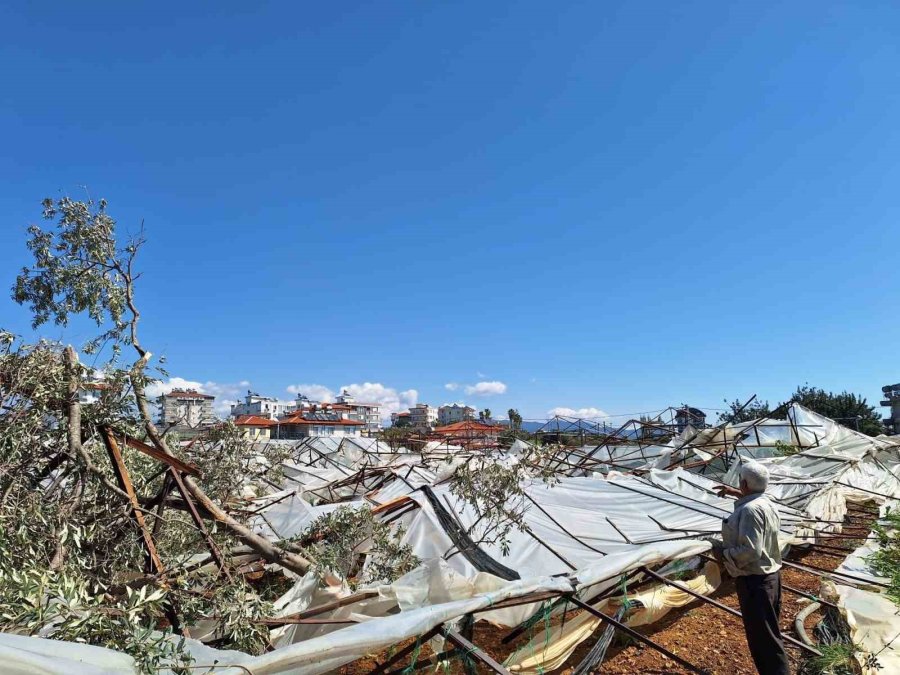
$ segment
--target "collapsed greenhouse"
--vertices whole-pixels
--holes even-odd
[[[315,525],[327,514],[365,512],[382,524],[414,564],[393,582],[368,568],[392,563],[369,555],[372,540],[352,546],[352,558],[301,576],[245,545],[222,551],[203,526],[217,519],[181,485],[197,468],[123,432],[102,426],[100,435],[114,460],[119,459],[118,481],[137,500],[122,456],[126,449],[156,463],[171,479],[162,498],[131,514],[150,558],[160,526],[141,517],[142,510],[156,506],[160,514],[169,494],[181,493],[180,508],[188,510],[209,544],[176,569],[156,569],[155,581],[177,576],[185,580],[200,570],[225,575],[279,575],[287,588],[261,623],[269,630],[269,647],[259,656],[214,647],[219,628],[211,619],[164,634],[190,654],[191,669],[170,672],[267,673],[326,673],[371,655],[382,655],[368,671],[391,672],[457,660],[470,670],[529,673],[548,672],[566,665],[587,673],[600,665],[613,633],[622,632],[662,653],[676,669],[702,673],[687,653],[676,654],[637,630],[697,600],[721,605],[709,598],[723,578],[708,550],[734,500],[716,496],[716,485],[735,485],[740,464],[752,457],[768,466],[771,478],[769,491],[781,514],[783,548],[825,547],[839,540],[847,516],[857,503],[875,503],[883,517],[900,497],[900,440],[862,435],[794,403],[783,410],[784,415],[700,430],[689,427],[663,441],[619,433],[587,446],[536,445],[517,439],[509,448],[468,449],[432,442],[415,449],[393,449],[374,438],[309,438],[299,441],[258,441],[252,449],[260,466],[280,457],[280,484],[250,472],[238,477],[241,499],[228,505],[229,512],[266,541],[315,545]],[[863,535],[864,543],[831,572],[792,562],[784,563],[822,582],[821,592],[805,595],[840,609],[860,650],[857,659],[866,671],[876,662],[889,672],[900,672],[900,653],[892,643],[900,628],[895,606],[883,595],[888,580],[875,574],[865,562],[878,543]],[[0,646],[6,673],[134,673],[137,666],[130,655],[91,645],[55,640],[52,624],[16,631],[7,620]],[[473,623],[484,621],[503,632],[507,644],[525,638],[527,644],[503,657],[473,642]],[[478,480],[493,473],[517,480],[502,493],[480,494]],[[808,654],[819,653],[809,636],[785,636],[788,648]],[[56,489],[62,479],[51,470],[42,479],[40,489]],[[459,475],[467,475],[475,495],[459,489]],[[577,647],[589,646],[588,655],[572,663]],[[183,445],[183,457],[191,458],[190,444]]]

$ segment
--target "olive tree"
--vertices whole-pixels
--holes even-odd
[[[99,365],[85,367],[73,347],[45,340],[30,345],[0,329],[0,630],[98,644],[131,653],[142,673],[166,664],[179,668],[190,663],[173,632],[189,633],[187,628],[201,618],[217,621],[216,645],[256,653],[269,649],[268,628],[257,620],[273,613],[272,602],[285,584],[254,588],[237,569],[190,568],[186,562],[210,543],[220,551],[251,550],[276,568],[303,575],[314,565],[306,551],[290,542],[275,542],[256,534],[230,505],[238,496],[236,476],[255,476],[277,484],[280,456],[260,456],[232,424],[222,424],[189,447],[175,446],[154,425],[146,389],[164,371],[140,336],[136,260],[144,241],[142,228],[135,236],[121,238],[104,202],[63,199],[43,201],[44,225],[29,226],[27,244],[33,263],[19,272],[12,290],[13,299],[31,310],[34,330],[51,323],[64,327],[77,316],[87,316],[97,327],[97,335],[80,348],[81,354],[92,354]],[[141,452],[122,452],[134,495],[122,489],[101,436],[103,428],[142,441],[174,458],[176,454],[200,468],[198,476],[182,475],[184,487],[207,523],[204,531],[166,494],[167,466]],[[148,550],[134,519],[140,512],[154,541],[160,565],[148,566]],[[85,390],[97,397],[91,405],[80,403]]]
[[[12,295],[16,301],[29,307],[33,316],[33,327],[37,328],[49,321],[65,326],[74,314],[87,314],[102,331],[84,347],[89,354],[109,344],[115,362],[124,348],[130,347],[137,357],[125,370],[140,422],[148,438],[168,455],[173,454],[164,437],[154,424],[146,392],[149,380],[147,370],[152,354],[139,339],[140,314],[135,297],[135,283],[139,277],[135,269],[135,258],[145,241],[142,231],[122,242],[118,240],[115,220],[108,214],[106,201],[76,201],[66,197],[55,201],[46,198],[43,203],[43,218],[55,222],[55,227],[44,229],[37,225],[30,226],[27,245],[34,258],[33,266],[22,269],[15,282]],[[220,523],[267,560],[301,574],[307,571],[311,562],[296,553],[279,548],[232,517],[205,493],[191,477],[185,476],[185,482],[192,496]],[[76,394],[84,383],[75,367],[72,350],[68,350],[69,384],[68,417],[70,450],[80,453],[80,408]]]

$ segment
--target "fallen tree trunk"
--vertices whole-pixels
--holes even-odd
[[[184,483],[191,495],[213,520],[221,524],[244,543],[258,553],[268,562],[279,565],[299,575],[305,575],[313,563],[300,555],[289,551],[274,544],[231,516],[212,500],[195,481],[191,476],[183,476]],[[149,438],[154,445],[167,455],[178,458],[172,452],[152,421],[149,405],[141,384],[139,375],[149,359],[149,352],[144,352],[134,367],[131,378],[139,411]]]

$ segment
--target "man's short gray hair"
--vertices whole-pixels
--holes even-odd
[[[764,492],[768,485],[769,477],[769,473],[765,466],[755,461],[750,461],[743,464],[740,470],[740,477],[750,491],[755,492]]]

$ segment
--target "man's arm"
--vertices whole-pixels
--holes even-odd
[[[757,563],[761,559],[764,547],[764,536],[765,522],[762,514],[756,510],[744,509],[740,515],[737,527],[737,545],[722,549],[722,556],[738,569],[743,569],[749,564]]]
[[[711,489],[720,497],[729,496],[737,497],[741,497],[742,493],[737,489],[727,485],[722,484]]]

